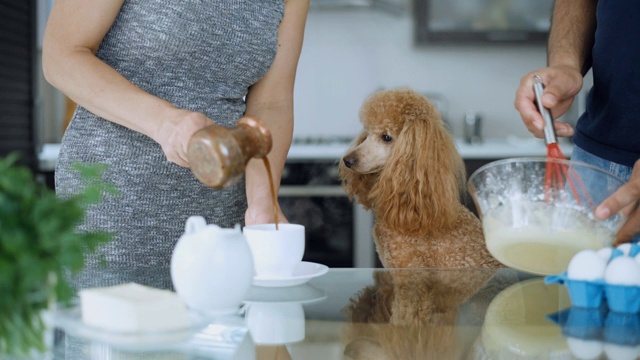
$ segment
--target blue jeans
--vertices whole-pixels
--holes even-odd
[[[611,173],[617,176],[626,182],[628,182],[632,173],[633,167],[626,166],[609,161],[592,154],[574,145],[571,160],[580,161],[595,166]],[[632,239],[632,242],[640,242],[640,233]]]

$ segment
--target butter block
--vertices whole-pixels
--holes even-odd
[[[85,324],[107,330],[121,332],[164,331],[186,327],[188,321],[186,306],[175,292],[149,287],[135,283],[128,283],[120,285],[98,288],[84,289],[79,292],[80,298],[82,319]]]

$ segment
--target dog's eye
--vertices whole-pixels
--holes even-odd
[[[381,137],[384,142],[387,143],[391,142],[393,140],[392,137],[386,134],[383,134],[382,137]]]

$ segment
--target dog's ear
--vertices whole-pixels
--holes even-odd
[[[361,204],[366,209],[370,209],[372,206],[372,200],[370,196],[370,192],[376,181],[378,174],[359,174],[352,171],[347,168],[342,159],[340,159],[338,166],[341,183],[342,187],[348,195],[350,200]],[[351,150],[363,142],[364,142],[368,134],[364,131],[362,131],[350,147]]]
[[[466,175],[464,165],[451,137],[437,114],[429,113],[430,118],[413,118],[407,121],[396,140],[389,160],[383,169],[371,195],[375,202],[374,206],[380,215],[377,220],[383,220],[385,226],[402,234],[414,234],[423,235],[437,232],[450,227],[456,220],[458,211],[457,206],[460,202],[460,195],[464,185]]]

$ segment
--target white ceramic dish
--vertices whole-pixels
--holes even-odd
[[[285,278],[268,278],[254,277],[253,282],[253,286],[270,287],[289,287],[304,284],[313,278],[324,275],[329,269],[326,265],[310,262],[306,262],[302,261],[295,268],[292,276]]]
[[[327,297],[326,293],[322,290],[316,288],[308,284],[297,285],[299,286],[285,287],[266,287],[252,286],[250,289],[243,302],[247,304],[259,302],[280,303],[296,303],[305,304],[320,301],[326,299]]]
[[[98,342],[118,348],[129,350],[142,351],[149,351],[168,348],[176,344],[188,339],[208,326],[213,321],[197,312],[190,310],[187,313],[188,318],[186,327],[164,331],[124,332],[116,332],[102,329],[91,326],[84,323],[81,316],[81,310],[79,305],[75,305],[70,307],[60,308],[52,311],[51,315],[56,328],[62,329],[69,336],[76,337],[87,340]]]

